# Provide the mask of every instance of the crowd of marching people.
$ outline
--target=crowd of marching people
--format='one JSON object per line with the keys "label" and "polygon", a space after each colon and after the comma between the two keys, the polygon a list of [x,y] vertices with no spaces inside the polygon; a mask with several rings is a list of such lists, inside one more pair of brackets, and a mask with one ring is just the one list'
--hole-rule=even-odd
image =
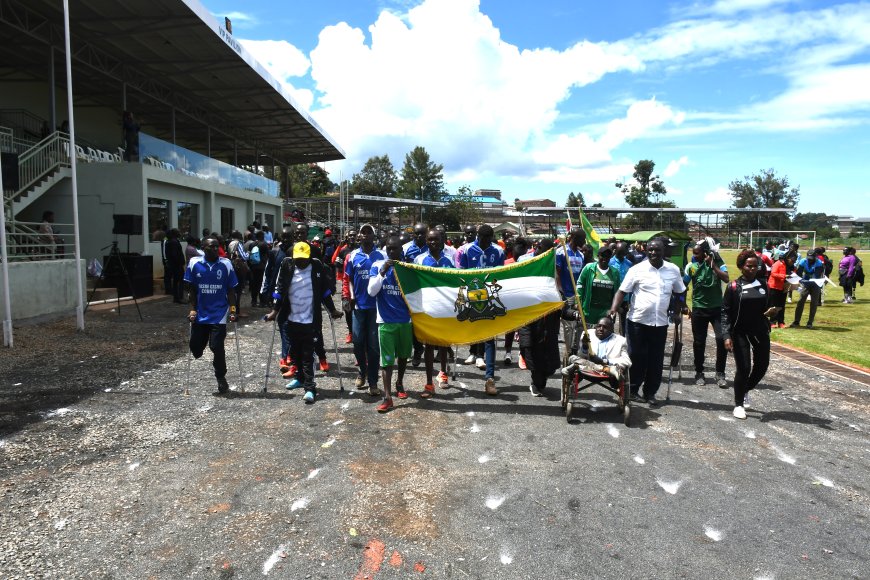
{"label": "crowd of marching people", "polygon": [[[411,263],[429,268],[468,270],[518,264],[555,249],[555,281],[564,303],[562,308],[504,335],[504,366],[514,364],[514,344],[519,348],[518,366],[528,371],[532,396],[544,395],[548,379],[568,362],[628,382],[627,398],[655,407],[662,380],[669,324],[680,324],[685,315],[690,320],[695,384],[703,387],[709,379],[721,388],[728,388],[726,369],[729,351],[734,361],[734,417],[745,419],[752,391],[765,375],[770,359],[770,329],[786,327],[786,305],[795,302],[792,328],[812,328],[833,267],[824,247],[814,248],[802,256],[797,242],[773,243],[739,253],[736,272],[730,272],[711,237],[698,242],[683,270],[669,260],[670,240],[660,238],[633,244],[613,238],[591,245],[583,228],[571,228],[563,240],[527,239],[506,233],[498,241],[491,225],[466,226],[461,237],[450,238],[444,226],[417,224],[409,231],[381,230],[367,223],[340,238],[329,228],[311,240],[306,222],[287,222],[277,234],[255,222],[245,232],[231,231],[226,238],[205,230],[201,239],[187,237],[187,247],[182,250],[178,230],[171,230],[162,245],[167,273],[167,292],[183,304],[182,279],[188,289],[191,353],[197,359],[210,347],[219,394],[229,393],[224,346],[227,322],[235,322],[243,308],[263,308],[264,320],[275,321],[281,342],[278,366],[288,389],[303,389],[306,404],[317,400],[316,370],[330,371],[324,344],[322,310],[346,324],[345,344],[352,344],[357,376],[354,387],[382,400],[376,410],[384,414],[394,407],[393,397],[407,399],[411,385],[406,385],[407,365],[424,366],[425,383],[413,387],[425,400],[450,387],[450,362],[477,366],[484,374],[483,391],[492,397],[499,394],[496,378],[497,337],[469,346],[467,359],[452,347],[420,343],[415,336],[411,316],[396,275],[396,263]],[[863,270],[854,248],[845,248],[837,270],[845,304],[853,303],[855,284],[863,284]],[[706,374],[707,335],[712,328],[715,346],[713,373]],[[809,299],[809,315],[803,324],[803,311]]]}

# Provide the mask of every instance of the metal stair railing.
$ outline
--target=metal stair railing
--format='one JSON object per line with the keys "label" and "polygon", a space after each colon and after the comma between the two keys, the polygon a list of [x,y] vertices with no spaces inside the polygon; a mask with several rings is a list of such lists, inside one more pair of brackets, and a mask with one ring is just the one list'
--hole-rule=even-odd
{"label": "metal stair railing", "polygon": [[10,203],[60,167],[70,167],[69,144],[69,136],[65,133],[55,132],[44,139],[31,149],[19,156],[19,189],[10,195],[7,193],[5,202]]}
{"label": "metal stair railing", "polygon": [[[43,224],[35,222],[23,222],[12,220],[7,220],[7,254],[10,261],[25,261],[63,259],[73,251],[71,245],[62,237],[56,233],[50,236],[39,232],[39,228]],[[51,225],[54,231],[59,231],[62,227],[66,231],[72,231],[74,224],[63,224],[53,223]]]}
{"label": "metal stair railing", "polygon": [[21,134],[25,134],[35,138],[39,138],[47,125],[47,120],[25,109],[4,109],[0,111],[0,125],[12,128]]}

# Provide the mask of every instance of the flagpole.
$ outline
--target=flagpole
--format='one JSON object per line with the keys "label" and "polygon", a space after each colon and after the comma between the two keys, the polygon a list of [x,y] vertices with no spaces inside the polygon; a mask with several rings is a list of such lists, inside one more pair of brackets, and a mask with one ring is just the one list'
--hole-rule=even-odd
{"label": "flagpole", "polygon": [[[6,217],[6,208],[4,199],[3,214],[0,218],[0,258],[2,258],[2,276],[3,282],[4,304],[3,334],[4,346],[11,348],[13,347],[13,330],[11,304],[9,275],[7,246]],[[2,161],[0,161],[0,192],[3,192],[2,171]]]}
{"label": "flagpole", "polygon": [[[568,273],[572,283],[572,288],[574,289],[575,301],[575,306],[580,313],[580,317],[584,332],[588,334],[588,330],[587,325],[583,311],[581,301],[571,266],[570,259],[565,242],[560,242],[564,251]],[[569,352],[572,345],[565,345],[569,350]]]}

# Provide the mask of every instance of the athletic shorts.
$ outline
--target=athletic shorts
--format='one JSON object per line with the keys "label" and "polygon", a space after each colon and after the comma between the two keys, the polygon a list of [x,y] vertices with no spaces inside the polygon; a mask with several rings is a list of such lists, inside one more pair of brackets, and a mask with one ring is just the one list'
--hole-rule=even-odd
{"label": "athletic shorts", "polygon": [[384,368],[392,367],[397,358],[410,358],[412,353],[413,343],[413,334],[411,322],[407,323],[383,323],[378,326],[378,333],[380,350],[381,366]]}

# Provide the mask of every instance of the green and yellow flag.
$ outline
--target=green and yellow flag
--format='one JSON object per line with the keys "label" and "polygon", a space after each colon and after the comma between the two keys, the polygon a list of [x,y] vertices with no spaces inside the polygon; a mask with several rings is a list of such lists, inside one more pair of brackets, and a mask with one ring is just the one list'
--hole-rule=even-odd
{"label": "green and yellow flag", "polygon": [[397,262],[395,270],[404,298],[409,308],[416,337],[423,343],[441,346],[479,343],[518,329],[562,307],[563,303],[555,280],[555,253],[551,250],[527,261],[496,268],[459,270],[448,268],[434,268]]}
{"label": "green and yellow flag", "polygon": [[597,256],[598,250],[602,243],[601,237],[586,217],[581,208],[578,207],[578,211],[580,219],[580,224],[585,233],[586,233],[587,241],[593,248],[593,256]]}

